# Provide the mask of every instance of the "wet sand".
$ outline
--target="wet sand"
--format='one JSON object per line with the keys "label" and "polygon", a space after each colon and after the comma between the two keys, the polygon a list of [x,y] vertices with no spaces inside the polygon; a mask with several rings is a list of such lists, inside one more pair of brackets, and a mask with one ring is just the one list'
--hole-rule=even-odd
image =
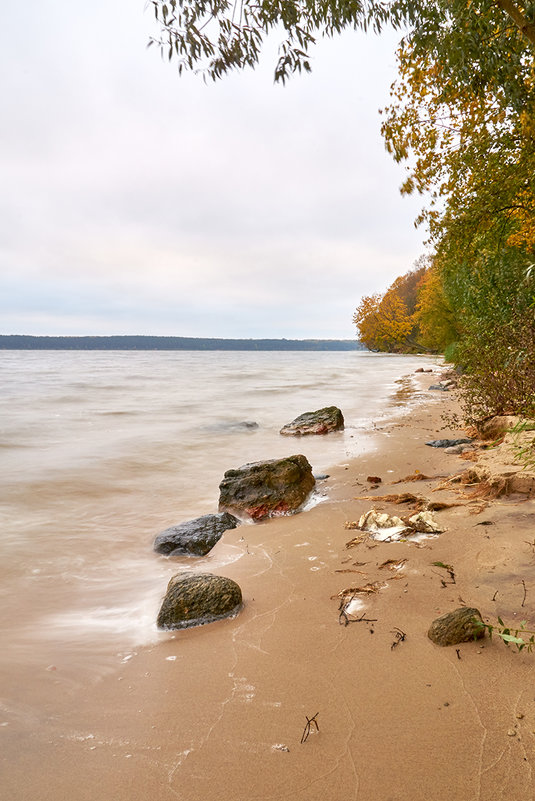
{"label": "wet sand", "polygon": [[[223,572],[240,583],[245,605],[236,618],[166,636],[92,682],[58,663],[36,676],[22,671],[1,693],[10,701],[2,719],[2,796],[10,801],[111,800],[246,801],[276,799],[299,801],[471,801],[523,801],[534,797],[535,723],[534,654],[516,652],[493,639],[441,649],[426,637],[432,619],[463,604],[479,607],[484,618],[535,621],[533,502],[514,499],[495,501],[477,515],[466,504],[435,513],[446,532],[418,544],[407,542],[363,543],[347,550],[346,543],[357,533],[344,527],[372,507],[399,515],[400,506],[364,500],[362,496],[408,491],[453,503],[458,499],[451,491],[434,492],[438,480],[390,484],[418,470],[431,477],[450,475],[468,465],[457,457],[425,445],[426,440],[460,433],[442,430],[441,413],[452,404],[451,396],[441,393],[406,417],[371,433],[378,450],[333,471],[324,485],[330,499],[304,513],[226,532],[224,542],[244,549],[243,557]],[[336,593],[377,580],[387,585],[364,601],[363,613],[368,620],[342,625]],[[437,560],[455,567],[456,583],[443,585],[444,571],[430,564]],[[396,575],[378,566],[391,558],[408,560]],[[318,728],[301,744],[306,719],[317,714]],[[381,476],[381,487],[370,491],[369,475]],[[407,636],[398,643],[397,629]]]}

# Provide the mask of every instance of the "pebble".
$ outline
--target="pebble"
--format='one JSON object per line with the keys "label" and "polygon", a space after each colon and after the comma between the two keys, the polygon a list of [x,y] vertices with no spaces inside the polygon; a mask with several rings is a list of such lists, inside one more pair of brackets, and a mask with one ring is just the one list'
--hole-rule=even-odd
{"label": "pebble", "polygon": [[508,729],[507,735],[512,737],[517,735],[517,734],[516,730],[510,729],[509,731]]}
{"label": "pebble", "polygon": [[516,717],[518,720],[522,720],[524,718],[524,714],[522,713],[518,713],[516,716]]}

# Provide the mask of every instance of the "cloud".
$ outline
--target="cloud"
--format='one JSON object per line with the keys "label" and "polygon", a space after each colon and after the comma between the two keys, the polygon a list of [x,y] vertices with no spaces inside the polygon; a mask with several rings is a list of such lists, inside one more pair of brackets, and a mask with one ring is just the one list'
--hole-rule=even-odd
{"label": "cloud", "polygon": [[[352,336],[351,315],[361,295],[385,288],[397,275],[407,270],[422,250],[422,235],[411,224],[419,208],[418,200],[401,200],[396,189],[403,175],[385,153],[379,133],[378,107],[387,101],[387,88],[393,76],[393,40],[350,34],[317,46],[313,76],[298,77],[285,88],[271,84],[273,60],[255,72],[231,76],[217,85],[206,86],[191,76],[184,79],[144,47],[152,26],[147,15],[124,0],[110,6],[102,0],[64,12],[64,4],[50,0],[45,9],[35,0],[29,6],[10,8],[0,50],[6,108],[0,169],[4,177],[0,206],[0,277],[4,311],[1,331],[53,333],[139,333],[161,333],[205,336]],[[23,52],[12,32],[24,22],[28,43]]]}

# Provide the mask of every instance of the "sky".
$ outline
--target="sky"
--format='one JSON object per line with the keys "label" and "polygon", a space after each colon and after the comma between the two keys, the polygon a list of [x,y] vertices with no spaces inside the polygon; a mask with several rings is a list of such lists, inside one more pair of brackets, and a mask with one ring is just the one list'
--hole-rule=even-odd
{"label": "sky", "polygon": [[146,334],[150,335],[247,338],[265,337],[351,339],[357,335],[351,318],[362,296],[383,290],[424,252],[425,230],[413,228],[422,198],[402,198],[398,192],[405,173],[384,150],[378,110],[388,103],[388,89],[396,74],[394,33],[377,36],[351,32],[314,47],[311,75],[296,76],[284,87],[273,82],[277,43],[270,41],[260,67],[206,85],[196,76],[179,77],[176,65],[162,61],[156,48],[147,49],[148,38],[157,32],[152,13],[141,0],[29,0],[4,5],[0,13],[0,84],[2,103],[0,134],[0,333],[54,335]]}

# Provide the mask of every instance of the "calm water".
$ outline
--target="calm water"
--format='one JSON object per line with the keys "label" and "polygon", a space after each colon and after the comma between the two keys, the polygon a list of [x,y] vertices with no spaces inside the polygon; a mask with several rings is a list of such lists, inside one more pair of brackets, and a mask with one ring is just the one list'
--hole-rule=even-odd
{"label": "calm water", "polygon": [[[377,421],[399,411],[400,379],[422,364],[421,359],[368,353],[192,352],[34,352],[0,352],[2,383],[0,422],[1,493],[0,498],[0,637],[0,666],[9,672],[22,662],[42,666],[64,660],[98,671],[110,656],[128,658],[132,648],[158,636],[153,622],[168,579],[182,563],[192,566],[192,560],[170,561],[151,552],[153,539],[162,529],[195,516],[217,510],[218,485],[226,469],[251,461],[303,452],[318,473],[363,450],[363,433]],[[334,404],[345,412],[346,431],[324,437],[293,439],[279,436],[280,427],[302,412]],[[240,557],[239,549],[219,544],[217,556],[194,561],[205,570]]]}

